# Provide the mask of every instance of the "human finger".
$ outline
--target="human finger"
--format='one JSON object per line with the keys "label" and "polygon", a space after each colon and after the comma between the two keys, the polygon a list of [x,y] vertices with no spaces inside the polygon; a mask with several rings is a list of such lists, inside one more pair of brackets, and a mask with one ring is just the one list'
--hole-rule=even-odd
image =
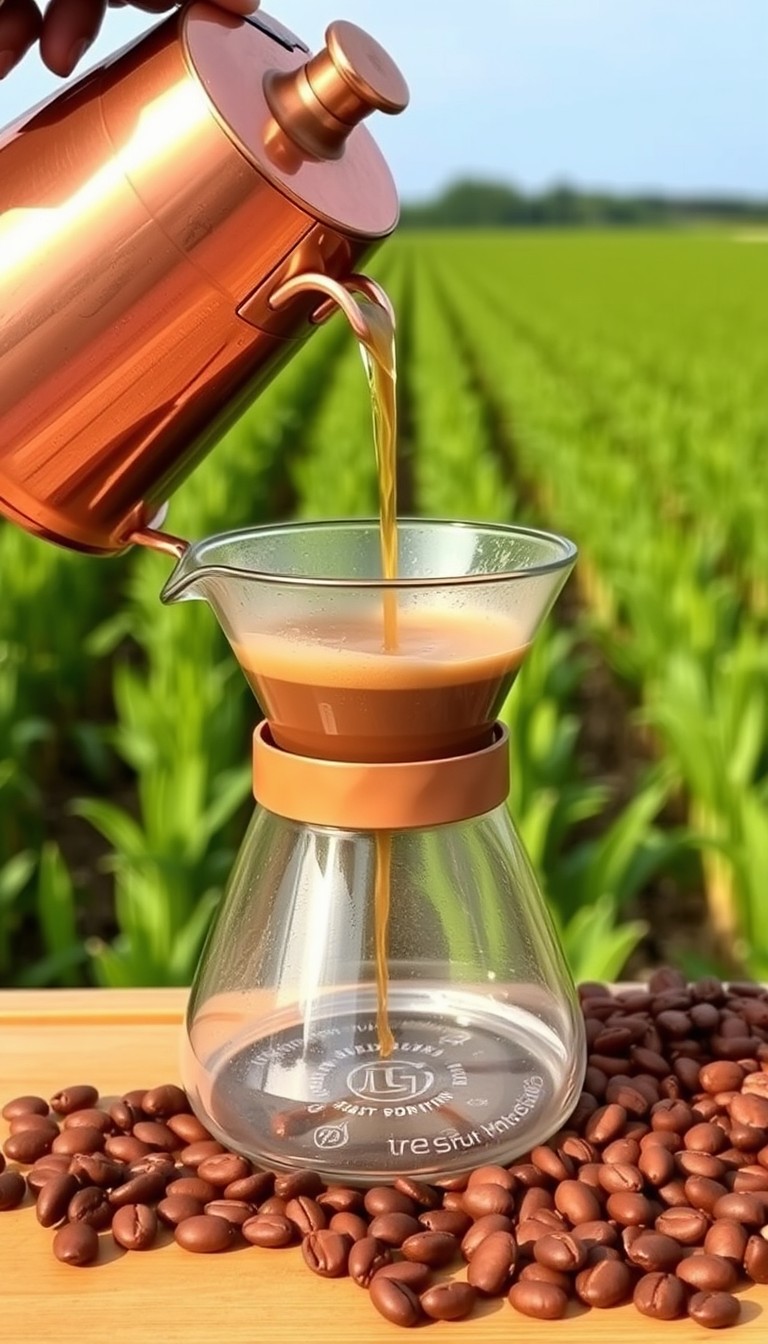
{"label": "human finger", "polygon": [[107,0],[51,0],[45,12],[40,40],[41,56],[47,67],[56,74],[65,77],[70,75],[98,34],[105,14]]}
{"label": "human finger", "polygon": [[42,27],[42,15],[34,0],[0,0],[0,78],[4,78],[14,67],[38,38]]}

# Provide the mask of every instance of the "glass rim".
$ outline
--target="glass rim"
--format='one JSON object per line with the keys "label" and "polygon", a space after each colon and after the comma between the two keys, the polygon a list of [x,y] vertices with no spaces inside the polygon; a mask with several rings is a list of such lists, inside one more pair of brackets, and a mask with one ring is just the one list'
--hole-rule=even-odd
{"label": "glass rim", "polygon": [[[381,591],[398,591],[449,588],[523,580],[554,573],[573,565],[578,555],[576,544],[559,534],[522,525],[402,516],[397,519],[398,529],[402,526],[478,532],[516,538],[528,538],[548,543],[561,553],[553,558],[519,568],[480,573],[388,579],[299,575],[214,563],[206,564],[200,556],[200,550],[217,544],[290,533],[329,531],[336,529],[379,531],[379,518],[297,520],[279,524],[270,524],[214,534],[190,545],[167,580],[161,595],[162,601],[169,601],[199,576],[217,576],[300,588]],[[199,567],[184,573],[187,563],[198,561]]]}

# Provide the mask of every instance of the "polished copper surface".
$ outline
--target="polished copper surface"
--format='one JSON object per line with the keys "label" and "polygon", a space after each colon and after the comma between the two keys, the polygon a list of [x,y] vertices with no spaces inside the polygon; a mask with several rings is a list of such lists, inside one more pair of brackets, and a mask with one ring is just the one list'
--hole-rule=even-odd
{"label": "polished copper surface", "polygon": [[409,91],[400,71],[385,51],[366,33],[354,24],[340,21],[330,25],[326,32],[326,47],[299,70],[290,73],[268,72],[264,82],[265,94],[275,119],[290,140],[303,150],[321,160],[340,158],[352,129],[375,110],[395,114],[404,110],[409,100]]}
{"label": "polished copper surface", "polygon": [[307,53],[281,45],[261,29],[208,5],[194,3],[8,129],[0,149],[0,511],[38,535],[88,552],[110,553],[128,545],[134,533],[150,530],[167,497],[308,335],[318,295],[303,293],[279,312],[270,306],[272,291],[306,269],[343,281],[397,221],[396,195],[385,163],[365,129],[355,130],[339,163],[274,168],[268,141],[275,125],[261,88],[267,70],[303,67]]}

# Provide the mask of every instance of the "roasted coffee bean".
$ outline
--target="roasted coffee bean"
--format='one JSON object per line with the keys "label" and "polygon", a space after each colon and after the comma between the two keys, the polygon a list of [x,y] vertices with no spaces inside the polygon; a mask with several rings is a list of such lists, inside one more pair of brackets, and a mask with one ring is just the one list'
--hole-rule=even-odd
{"label": "roasted coffee bean", "polygon": [[572,1281],[567,1273],[551,1269],[547,1266],[541,1265],[534,1261],[524,1265],[518,1274],[518,1281],[526,1281],[530,1280],[541,1282],[554,1283],[569,1295],[572,1287]]}
{"label": "roasted coffee bean", "polygon": [[65,1224],[55,1234],[52,1246],[54,1256],[61,1262],[78,1267],[89,1265],[97,1259],[99,1251],[99,1239],[95,1230],[87,1224],[79,1223],[77,1224]]}
{"label": "roasted coffee bean", "polygon": [[125,1167],[101,1153],[77,1154],[71,1158],[68,1168],[69,1173],[78,1178],[80,1183],[105,1189],[110,1189],[124,1182],[126,1174]]}
{"label": "roasted coffee bean", "polygon": [[623,1106],[613,1103],[596,1110],[590,1117],[585,1126],[585,1136],[590,1142],[602,1146],[621,1136],[624,1132],[627,1121],[627,1113]]}
{"label": "roasted coffee bean", "polygon": [[237,1154],[225,1152],[221,1154],[213,1155],[203,1160],[197,1167],[197,1173],[200,1178],[208,1181],[218,1189],[223,1189],[233,1181],[242,1179],[251,1174],[251,1164],[247,1159]]}
{"label": "roasted coffee bean", "polygon": [[710,1224],[710,1220],[703,1212],[686,1207],[668,1208],[655,1220],[655,1230],[673,1238],[684,1246],[695,1246],[702,1243]]}
{"label": "roasted coffee bean", "polygon": [[722,1182],[727,1170],[726,1165],[720,1157],[704,1153],[693,1152],[686,1150],[677,1153],[673,1159],[677,1170],[685,1176],[699,1176],[713,1181]]}
{"label": "roasted coffee bean", "polygon": [[738,1284],[739,1274],[732,1260],[720,1256],[704,1253],[697,1253],[686,1258],[677,1266],[676,1273],[680,1279],[691,1287],[701,1291],[730,1291]]}
{"label": "roasted coffee bean", "polygon": [[[563,1141],[560,1151],[568,1156],[579,1165],[585,1162],[595,1162],[598,1158],[598,1148],[586,1139],[571,1135]],[[605,1161],[605,1153],[603,1156]]]}
{"label": "roasted coffee bean", "polygon": [[461,1241],[472,1225],[472,1220],[462,1211],[439,1210],[429,1210],[419,1216],[418,1222],[428,1230],[447,1233],[455,1236]]}
{"label": "roasted coffee bean", "polygon": [[0,1173],[0,1211],[7,1211],[16,1208],[22,1201],[26,1192],[26,1183],[23,1176],[16,1171],[9,1170]]}
{"label": "roasted coffee bean", "polygon": [[53,1177],[44,1184],[39,1193],[36,1204],[36,1214],[38,1222],[44,1227],[52,1227],[65,1219],[70,1201],[80,1187],[76,1177],[69,1174],[60,1174]]}
{"label": "roasted coffee bean", "polygon": [[[441,1192],[435,1187],[408,1177],[398,1177],[394,1183],[394,1188],[400,1193],[405,1195],[413,1200],[414,1204],[423,1209],[436,1209],[440,1207],[442,1198]],[[512,1181],[507,1172],[508,1181]],[[498,1170],[506,1170],[502,1168]]]}
{"label": "roasted coffee bean", "polygon": [[158,1224],[157,1216],[153,1208],[145,1204],[129,1204],[121,1207],[115,1212],[112,1224],[112,1235],[115,1242],[126,1250],[141,1251],[149,1249],[156,1239]]}
{"label": "roasted coffee bean", "polygon": [[33,1095],[24,1095],[12,1099],[3,1106],[1,1114],[3,1118],[10,1121],[21,1115],[28,1114],[36,1114],[42,1116],[47,1116],[49,1111],[48,1103],[43,1098]]}
{"label": "roasted coffee bean", "polygon": [[29,1130],[49,1133],[52,1139],[56,1137],[60,1131],[60,1127],[56,1121],[48,1116],[44,1117],[34,1113],[27,1113],[14,1117],[9,1124],[9,1135],[14,1135]]}
{"label": "roasted coffee bean", "polygon": [[275,1214],[280,1216],[284,1216],[288,1201],[276,1195],[272,1195],[260,1204],[258,1211],[265,1214]]}
{"label": "roasted coffee bean", "polygon": [[680,1179],[676,1179],[659,1188],[657,1192],[659,1199],[663,1205],[670,1207],[688,1207],[688,1200],[685,1192],[684,1181]]}
{"label": "roasted coffee bean", "polygon": [[431,1271],[429,1267],[418,1262],[400,1261],[385,1265],[377,1271],[374,1277],[382,1277],[394,1279],[405,1284],[417,1294],[423,1291],[429,1284]]}
{"label": "roasted coffee bean", "polygon": [[128,1090],[124,1093],[121,1099],[133,1107],[143,1111],[143,1100],[146,1093],[146,1089],[142,1088]]}
{"label": "roasted coffee bean", "polygon": [[294,1224],[283,1215],[258,1213],[243,1223],[241,1227],[242,1236],[250,1243],[265,1248],[281,1248],[290,1245],[296,1238],[296,1229]]}
{"label": "roasted coffee bean", "polygon": [[708,1214],[712,1214],[715,1206],[720,1198],[728,1193],[727,1188],[719,1182],[700,1176],[689,1176],[684,1183],[684,1191],[689,1204],[694,1208],[701,1210]]}
{"label": "roasted coffee bean", "polygon": [[25,1129],[7,1138],[3,1145],[3,1151],[6,1157],[23,1165],[31,1165],[44,1155],[50,1153],[55,1136],[48,1130]]}
{"label": "roasted coffee bean", "polygon": [[131,1204],[151,1204],[163,1198],[166,1191],[166,1176],[162,1173],[154,1173],[150,1172],[132,1177],[128,1181],[112,1190],[109,1194],[109,1200],[111,1205],[116,1208]]}
{"label": "roasted coffee bean", "polygon": [[368,1236],[368,1224],[365,1218],[358,1214],[343,1211],[338,1213],[333,1213],[329,1220],[328,1225],[331,1229],[348,1237],[351,1243],[355,1243]]}
{"label": "roasted coffee bean", "polygon": [[741,1094],[737,1093],[730,1104],[730,1114],[732,1122],[740,1125],[763,1129],[768,1128],[768,1098],[751,1093]]}
{"label": "roasted coffee bean", "polygon": [[521,1200],[518,1211],[518,1220],[521,1222],[531,1218],[535,1218],[541,1210],[546,1209],[550,1211],[554,1209],[554,1198],[551,1192],[542,1188],[534,1188],[527,1191]]}
{"label": "roasted coffee bean", "polygon": [[132,1136],[127,1134],[119,1134],[106,1137],[104,1145],[104,1150],[107,1156],[122,1164],[127,1165],[147,1155],[151,1150],[148,1146]]}
{"label": "roasted coffee bean", "polygon": [[69,1203],[67,1211],[67,1218],[70,1223],[81,1222],[87,1223],[97,1231],[105,1230],[111,1223],[115,1209],[110,1205],[106,1191],[96,1186],[88,1186],[74,1193]]}
{"label": "roasted coffee bean", "polygon": [[127,1135],[132,1131],[134,1124],[144,1119],[144,1111],[123,1100],[111,1104],[108,1114],[115,1128]]}
{"label": "roasted coffee bean", "polygon": [[244,1200],[255,1205],[261,1203],[271,1192],[274,1182],[273,1173],[265,1172],[257,1172],[245,1177],[234,1180],[224,1187],[224,1197],[227,1199]]}
{"label": "roasted coffee bean", "polygon": [[577,1179],[584,1184],[588,1185],[592,1189],[602,1194],[602,1188],[600,1184],[600,1173],[603,1163],[583,1163],[579,1169]]}
{"label": "roasted coffee bean", "polygon": [[738,1063],[728,1060],[719,1060],[701,1066],[699,1073],[699,1085],[707,1094],[714,1095],[728,1091],[739,1091],[745,1076],[744,1071]]}
{"label": "roasted coffee bean", "polygon": [[[521,1252],[529,1257],[533,1254],[533,1248],[537,1240],[546,1235],[567,1230],[567,1225],[562,1224],[558,1227],[546,1222],[535,1219],[520,1223],[513,1228],[511,1220],[507,1220],[509,1227],[505,1230],[514,1230]],[[473,1228],[464,1240],[464,1244],[472,1236]]]}
{"label": "roasted coffee bean", "polygon": [[204,1206],[204,1213],[219,1216],[224,1218],[236,1227],[240,1227],[256,1213],[254,1206],[244,1201],[217,1199],[210,1202]]}
{"label": "roasted coffee bean", "polygon": [[768,1136],[768,1131],[750,1126],[732,1123],[730,1127],[730,1136],[731,1146],[754,1155],[763,1147]]}
{"label": "roasted coffee bean", "polygon": [[761,1235],[751,1235],[747,1242],[743,1257],[743,1267],[748,1276],[756,1283],[764,1284],[768,1283],[768,1242]]}
{"label": "roasted coffee bean", "polygon": [[36,1198],[46,1183],[54,1177],[69,1174],[75,1174],[69,1172],[70,1160],[64,1156],[50,1154],[44,1156],[36,1162],[26,1174],[26,1180],[28,1188]]}
{"label": "roasted coffee bean", "polygon": [[275,1175],[274,1190],[275,1195],[286,1200],[303,1196],[316,1198],[322,1189],[322,1180],[317,1172],[306,1169],[302,1169],[294,1171]]}
{"label": "roasted coffee bean", "polygon": [[625,1192],[633,1192],[637,1193],[643,1190],[645,1183],[645,1179],[637,1167],[625,1162],[617,1162],[604,1165],[599,1170],[599,1180],[601,1188],[609,1194]]}
{"label": "roasted coffee bean", "polygon": [[184,1250],[204,1254],[221,1252],[229,1248],[234,1241],[236,1229],[228,1220],[213,1215],[204,1214],[185,1219],[174,1229],[174,1239]]}
{"label": "roasted coffee bean", "polygon": [[444,1192],[455,1191],[463,1192],[467,1187],[469,1177],[469,1173],[459,1175],[455,1175],[435,1182],[436,1187]]}
{"label": "roasted coffee bean", "polygon": [[450,1263],[458,1255],[459,1245],[456,1237],[446,1233],[422,1231],[407,1238],[400,1247],[401,1254],[408,1260],[427,1265],[432,1268],[440,1268]]}
{"label": "roasted coffee bean", "polygon": [[[224,1155],[226,1151],[223,1146],[213,1139],[206,1139],[192,1142],[180,1150],[179,1159],[184,1166],[197,1171],[202,1163],[211,1157]],[[109,1151],[109,1143],[106,1150]]]}
{"label": "roasted coffee bean", "polygon": [[653,1319],[668,1321],[682,1317],[686,1314],[687,1295],[684,1285],[675,1274],[660,1272],[652,1272],[644,1275],[636,1284],[633,1295],[633,1303],[640,1313]]}
{"label": "roasted coffee bean", "polygon": [[515,1206],[514,1196],[510,1190],[498,1185],[490,1184],[477,1184],[468,1188],[462,1195],[462,1206],[465,1212],[475,1219],[493,1213],[509,1216],[513,1214]]}
{"label": "roasted coffee bean", "polygon": [[617,1306],[628,1300],[632,1292],[634,1281],[632,1273],[624,1262],[613,1259],[603,1259],[597,1263],[580,1271],[576,1276],[575,1283],[576,1292],[579,1298],[588,1305],[599,1308],[608,1308]]}
{"label": "roasted coffee bean", "polygon": [[613,1141],[604,1148],[602,1155],[602,1164],[625,1164],[636,1165],[641,1152],[639,1142],[635,1139],[622,1138]]}
{"label": "roasted coffee bean", "polygon": [[157,1121],[142,1120],[136,1123],[133,1129],[133,1135],[142,1142],[147,1144],[151,1149],[167,1153],[174,1153],[181,1145],[179,1139],[167,1126]]}
{"label": "roasted coffee bean", "polygon": [[546,1175],[531,1163],[520,1163],[510,1167],[510,1172],[514,1177],[518,1185],[525,1190],[536,1187],[548,1187],[548,1180]]}
{"label": "roasted coffee bean", "polygon": [[374,1237],[366,1236],[355,1242],[350,1248],[348,1256],[348,1271],[350,1276],[357,1285],[364,1288],[368,1288],[373,1278],[378,1271],[392,1262],[392,1254],[390,1249]]}
{"label": "roasted coffee bean", "polygon": [[641,1151],[637,1163],[637,1168],[645,1179],[651,1184],[657,1187],[665,1185],[673,1178],[676,1168],[675,1158],[667,1149],[658,1144],[654,1144]]}
{"label": "roasted coffee bean", "polygon": [[325,1228],[312,1232],[304,1237],[301,1244],[303,1258],[309,1269],[320,1277],[329,1278],[338,1278],[346,1275],[350,1241],[342,1234]]}
{"label": "roasted coffee bean", "polygon": [[734,1219],[724,1218],[715,1221],[707,1231],[704,1241],[703,1246],[705,1252],[722,1256],[732,1260],[737,1264],[742,1264],[749,1236],[743,1225]]}
{"label": "roasted coffee bean", "polygon": [[90,1085],[78,1085],[60,1090],[51,1098],[49,1103],[52,1110],[60,1115],[65,1116],[75,1111],[96,1106],[98,1101],[98,1090]]}
{"label": "roasted coffee bean", "polygon": [[142,1102],[142,1109],[149,1117],[158,1117],[164,1119],[191,1111],[187,1095],[181,1088],[174,1084],[164,1084],[148,1090],[144,1095]]}
{"label": "roasted coffee bean", "polygon": [[204,1206],[199,1200],[187,1195],[181,1194],[179,1195],[168,1195],[158,1203],[156,1211],[159,1219],[166,1225],[173,1228],[188,1218],[202,1215],[204,1211]]}
{"label": "roasted coffee bean", "polygon": [[177,1169],[173,1157],[170,1153],[159,1151],[152,1151],[136,1161],[131,1163],[128,1169],[129,1177],[150,1173],[162,1174],[167,1182],[176,1177]]}
{"label": "roasted coffee bean", "polygon": [[682,1149],[682,1140],[679,1134],[674,1130],[652,1130],[640,1139],[641,1153],[651,1148],[661,1147],[674,1154]]}
{"label": "roasted coffee bean", "polygon": [[642,1194],[633,1192],[611,1194],[607,1199],[606,1210],[609,1216],[624,1226],[648,1227],[653,1225],[654,1211],[650,1200]]}
{"label": "roasted coffee bean", "polygon": [[565,1314],[568,1303],[568,1295],[562,1288],[554,1284],[530,1279],[525,1279],[514,1283],[508,1292],[507,1299],[512,1307],[520,1313],[534,1319],[553,1320],[562,1318]]}
{"label": "roasted coffee bean", "polygon": [[330,1215],[337,1212],[347,1212],[359,1214],[363,1211],[363,1191],[341,1186],[332,1186],[318,1194],[317,1201]]}
{"label": "roasted coffee bean", "polygon": [[620,1104],[630,1116],[642,1117],[648,1114],[658,1095],[658,1091],[654,1090],[652,1095],[647,1094],[645,1090],[635,1085],[634,1081],[621,1081],[614,1078],[609,1081],[606,1091],[606,1097],[608,1101]]}
{"label": "roasted coffee bean", "polygon": [[590,1187],[580,1180],[565,1180],[557,1187],[554,1194],[555,1208],[573,1224],[600,1219],[602,1211],[601,1201]]}
{"label": "roasted coffee bean", "polygon": [[442,1202],[442,1207],[450,1211],[463,1210],[463,1201],[464,1191],[449,1191],[444,1194]]}
{"label": "roasted coffee bean", "polygon": [[[493,1184],[501,1186],[509,1190],[515,1190],[517,1183],[513,1175],[507,1168],[492,1164],[487,1164],[472,1170],[467,1181],[467,1190],[475,1185]],[[401,1181],[395,1183],[397,1188],[401,1188]]]}
{"label": "roasted coffee bean", "polygon": [[166,1117],[165,1122],[167,1126],[180,1140],[180,1147],[187,1146],[199,1141],[209,1141],[213,1138],[210,1133],[194,1114],[185,1112],[181,1112]]}
{"label": "roasted coffee bean", "polygon": [[365,1192],[364,1205],[366,1212],[373,1218],[379,1215],[391,1213],[400,1213],[415,1216],[417,1209],[414,1200],[391,1187],[372,1187]]}
{"label": "roasted coffee bean", "polygon": [[99,1129],[103,1134],[111,1133],[114,1128],[112,1121],[106,1112],[94,1107],[82,1109],[72,1112],[64,1117],[62,1127],[66,1129],[84,1127]]}
{"label": "roasted coffee bean", "polygon": [[390,1246],[399,1247],[406,1238],[422,1231],[422,1227],[413,1216],[405,1213],[393,1212],[381,1214],[371,1220],[368,1233]]}
{"label": "roasted coffee bean", "polygon": [[313,1232],[327,1228],[327,1218],[323,1207],[313,1198],[306,1196],[301,1196],[287,1201],[285,1215],[295,1226],[300,1236],[304,1237]]}
{"label": "roasted coffee bean", "polygon": [[572,1234],[577,1240],[581,1242],[588,1248],[593,1245],[615,1245],[618,1240],[618,1234],[615,1224],[602,1220],[593,1220],[581,1224],[577,1224],[573,1227]]}
{"label": "roasted coffee bean", "polygon": [[420,1295],[420,1303],[425,1315],[430,1319],[440,1321],[453,1321],[466,1318],[470,1313],[476,1301],[476,1292],[469,1283],[458,1281],[435,1284]]}
{"label": "roasted coffee bean", "polygon": [[71,1157],[78,1153],[91,1153],[103,1150],[105,1142],[105,1135],[99,1130],[92,1127],[78,1127],[64,1130],[54,1137],[51,1146],[51,1151],[56,1154],[61,1153]]}
{"label": "roasted coffee bean", "polygon": [[720,1126],[712,1123],[699,1123],[692,1126],[684,1135],[684,1147],[690,1151],[704,1152],[715,1155],[724,1149],[727,1145],[727,1138]]}
{"label": "roasted coffee bean", "polygon": [[638,1234],[627,1248],[627,1256],[631,1263],[646,1272],[672,1272],[683,1258],[683,1248],[675,1239],[661,1233],[643,1230]]}
{"label": "roasted coffee bean", "polygon": [[499,1295],[506,1291],[517,1257],[517,1245],[514,1235],[509,1232],[497,1231],[487,1236],[476,1249],[470,1262],[467,1273],[467,1281],[480,1292],[487,1296]]}
{"label": "roasted coffee bean", "polygon": [[546,1145],[540,1145],[531,1150],[531,1161],[538,1169],[542,1171],[554,1181],[560,1181],[573,1178],[577,1167],[574,1162],[566,1156],[559,1153]]}
{"label": "roasted coffee bean", "polygon": [[730,1193],[720,1197],[714,1207],[713,1214],[715,1218],[733,1218],[740,1222],[747,1227],[762,1227],[766,1222],[766,1214],[764,1201],[757,1195],[748,1193]]}
{"label": "roasted coffee bean", "polygon": [[411,1327],[416,1325],[423,1315],[419,1299],[414,1291],[406,1283],[377,1274],[370,1285],[370,1295],[371,1303],[382,1316],[393,1324],[403,1327]]}
{"label": "roasted coffee bean", "polygon": [[583,1243],[568,1233],[544,1235],[536,1241],[533,1250],[535,1260],[540,1264],[549,1268],[565,1272],[576,1272],[584,1266],[588,1250]]}
{"label": "roasted coffee bean", "polygon": [[203,1204],[209,1202],[217,1197],[219,1192],[211,1183],[194,1176],[186,1176],[169,1182],[166,1188],[166,1196],[175,1196],[179,1195],[188,1196],[198,1200]]}
{"label": "roasted coffee bean", "polygon": [[662,1132],[674,1132],[679,1135],[685,1134],[696,1121],[691,1106],[679,1100],[661,1100],[653,1107],[651,1113],[651,1130]]}
{"label": "roasted coffee bean", "polygon": [[701,1291],[693,1295],[688,1304],[688,1316],[702,1327],[717,1329],[731,1327],[737,1323],[740,1313],[739,1301],[728,1292],[711,1292]]}

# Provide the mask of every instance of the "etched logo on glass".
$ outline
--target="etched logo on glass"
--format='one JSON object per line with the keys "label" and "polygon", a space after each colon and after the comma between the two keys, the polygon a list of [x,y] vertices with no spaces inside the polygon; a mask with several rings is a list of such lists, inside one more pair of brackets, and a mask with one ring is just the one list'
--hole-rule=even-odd
{"label": "etched logo on glass", "polygon": [[361,1064],[351,1070],[347,1077],[347,1087],[356,1096],[364,1100],[409,1102],[422,1096],[435,1087],[435,1075],[424,1066],[403,1062],[378,1062]]}

